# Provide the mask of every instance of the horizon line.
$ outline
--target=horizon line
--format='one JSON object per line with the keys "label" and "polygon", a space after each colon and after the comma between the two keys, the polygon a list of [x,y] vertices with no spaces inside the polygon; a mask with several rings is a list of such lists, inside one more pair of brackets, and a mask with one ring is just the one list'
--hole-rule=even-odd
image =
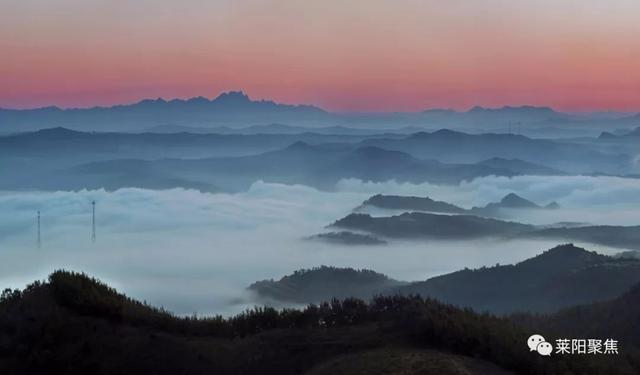
{"label": "horizon line", "polygon": [[456,113],[467,113],[476,108],[483,109],[494,110],[510,108],[526,108],[549,109],[559,113],[570,114],[616,113],[621,114],[640,114],[640,108],[635,110],[617,110],[609,108],[582,110],[559,110],[550,105],[535,105],[523,103],[515,105],[511,104],[496,106],[473,105],[463,109],[454,109],[450,107],[426,107],[423,109],[412,111],[395,110],[343,111],[335,111],[326,109],[319,105],[306,103],[293,103],[279,102],[272,99],[260,98],[256,99],[247,94],[245,91],[241,90],[232,90],[222,91],[215,96],[209,97],[201,95],[197,95],[188,97],[180,97],[166,98],[161,96],[155,97],[146,97],[128,102],[109,104],[99,104],[84,106],[73,106],[47,105],[32,107],[7,107],[0,105],[0,110],[20,111],[24,111],[48,109],[54,108],[62,111],[73,110],[110,109],[116,107],[132,106],[147,101],[162,101],[166,103],[177,101],[185,102],[190,100],[202,98],[212,102],[226,95],[233,94],[240,94],[246,97],[250,101],[255,103],[266,102],[270,102],[279,105],[302,107],[312,107],[331,114],[343,114],[347,115],[368,114],[421,113],[431,111],[448,111]]}

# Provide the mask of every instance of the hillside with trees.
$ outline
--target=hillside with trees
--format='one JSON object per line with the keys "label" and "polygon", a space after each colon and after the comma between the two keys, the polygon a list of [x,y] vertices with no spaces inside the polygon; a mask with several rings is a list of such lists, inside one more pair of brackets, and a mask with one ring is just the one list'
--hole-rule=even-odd
{"label": "hillside with trees", "polygon": [[640,281],[640,261],[636,259],[610,257],[585,250],[570,244],[558,246],[534,257],[513,265],[500,265],[475,269],[466,269],[401,287],[396,291],[406,295],[419,294],[464,307],[471,307],[478,311],[490,311],[494,313],[509,313],[518,311],[545,312],[553,312],[568,306],[606,300],[619,296]]}
{"label": "hillside with trees", "polygon": [[316,303],[336,298],[340,299],[352,297],[369,299],[375,295],[381,294],[406,283],[391,279],[382,274],[366,269],[358,270],[350,268],[341,268],[322,266],[316,268],[299,270],[276,281],[272,280],[266,280],[257,282],[248,287],[249,291],[255,292],[259,297],[281,301],[301,303]]}
{"label": "hillside with trees", "polygon": [[[522,374],[574,373],[587,374],[632,374],[638,371],[636,358],[632,353],[616,357],[614,361],[555,356],[545,358],[530,352],[525,344],[529,333],[507,320],[416,297],[378,297],[368,303],[355,299],[336,300],[306,307],[302,310],[259,308],[228,318],[177,317],[168,312],[138,302],[83,274],[56,271],[45,281],[32,284],[22,291],[5,290],[0,301],[0,372],[8,374],[176,374],[242,374],[263,373],[276,374],[322,373],[345,374],[354,373],[353,366],[364,366],[369,369],[395,369],[406,373],[469,374],[503,374],[507,371]],[[398,356],[412,357],[410,362],[398,361]]]}
{"label": "hillside with trees", "polygon": [[518,312],[551,313],[570,306],[607,300],[620,296],[633,286],[640,282],[640,259],[625,257],[610,257],[568,244],[556,247],[516,264],[462,270],[430,278],[424,281],[406,282],[393,280],[373,271],[345,268],[323,267],[297,271],[276,281],[268,280],[255,283],[248,288],[261,298],[293,303],[312,303],[333,298],[355,297],[368,300],[375,295],[419,295],[463,307],[472,308],[477,311],[486,311],[496,314],[507,314]]}

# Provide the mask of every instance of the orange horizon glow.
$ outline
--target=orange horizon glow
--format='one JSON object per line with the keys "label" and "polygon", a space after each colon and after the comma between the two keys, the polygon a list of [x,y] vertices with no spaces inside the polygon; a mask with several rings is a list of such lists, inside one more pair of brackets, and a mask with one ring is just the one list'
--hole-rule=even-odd
{"label": "orange horizon glow", "polygon": [[224,91],[243,90],[253,99],[267,99],[290,104],[312,104],[331,111],[418,111],[431,108],[450,108],[464,111],[473,106],[537,105],[568,111],[616,110],[621,111],[640,111],[640,24],[636,20],[640,7],[636,0],[593,1],[583,0],[513,2],[506,0],[449,1],[419,0],[320,1],[252,0],[185,1],[141,0],[134,2],[98,0],[6,0],[0,18],[0,108],[29,108],[56,105],[64,108],[133,103],[145,98],[186,98],[200,96],[211,98]]}

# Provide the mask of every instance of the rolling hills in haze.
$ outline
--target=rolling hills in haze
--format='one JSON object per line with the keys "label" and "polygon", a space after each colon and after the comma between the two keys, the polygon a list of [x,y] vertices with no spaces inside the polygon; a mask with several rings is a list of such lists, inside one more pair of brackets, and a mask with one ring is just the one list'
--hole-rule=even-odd
{"label": "rolling hills in haze", "polygon": [[508,314],[516,312],[547,313],[558,311],[570,306],[608,300],[618,297],[640,282],[640,260],[605,256],[569,244],[555,247],[534,257],[512,265],[499,265],[474,269],[465,269],[419,281],[408,282],[390,281],[386,276],[366,271],[320,267],[315,269],[298,271],[277,281],[264,281],[252,285],[248,288],[263,298],[272,298],[281,302],[312,303],[325,299],[351,297],[370,299],[374,294],[395,295],[419,295],[459,306],[472,308],[477,311],[488,311],[495,314]]}
{"label": "rolling hills in haze", "polygon": [[111,190],[126,187],[136,187],[154,189],[176,187],[203,189],[207,191],[244,191],[253,183],[259,180],[290,184],[303,184],[330,191],[340,179],[351,178],[379,182],[391,180],[416,183],[427,182],[439,184],[453,184],[483,176],[518,176],[518,171],[471,164],[447,164],[429,160],[421,160],[403,152],[386,150],[375,147],[355,147],[341,143],[314,145],[299,141],[284,148],[249,156],[185,159],[159,159],[155,160],[121,159],[89,162],[68,168],[56,168],[44,178],[35,179],[26,177],[11,179],[9,175],[0,185],[5,188],[36,188],[45,190],[66,189],[71,190],[104,188]]}
{"label": "rolling hills in haze", "polygon": [[354,212],[359,212],[365,210],[369,207],[373,207],[397,211],[409,211],[426,212],[448,214],[469,214],[492,218],[501,218],[510,216],[505,210],[525,210],[556,209],[561,207],[555,202],[551,202],[544,206],[541,206],[514,193],[509,193],[502,198],[499,202],[491,202],[484,206],[467,209],[442,201],[436,201],[428,197],[388,195],[377,194],[364,201]]}
{"label": "rolling hills in haze", "polygon": [[207,191],[239,191],[259,180],[287,183],[301,183],[327,190],[341,178],[353,178],[375,182],[391,180],[415,183],[457,184],[462,181],[484,176],[548,175],[553,176],[565,175],[562,164],[572,164],[568,171],[604,172],[610,174],[633,172],[631,155],[600,151],[596,146],[530,138],[506,134],[473,135],[446,130],[408,135],[338,135],[309,133],[285,134],[197,134],[185,133],[165,134],[89,133],[60,128],[55,128],[0,137],[0,162],[6,166],[0,188],[7,190],[35,189],[48,190],[54,189],[79,190],[85,188],[105,188],[110,190],[125,187],[160,189],[175,187],[195,188]]}
{"label": "rolling hills in haze", "polygon": [[443,109],[434,109],[416,112],[372,113],[332,113],[311,105],[294,105],[282,104],[269,100],[254,100],[242,91],[229,91],[211,99],[200,97],[166,100],[161,98],[145,99],[136,103],[101,107],[64,109],[53,106],[33,109],[0,109],[0,133],[21,132],[61,126],[84,131],[119,132],[137,132],[151,130],[163,132],[172,127],[199,128],[198,132],[208,132],[207,128],[222,131],[226,128],[245,128],[274,124],[297,127],[341,127],[378,129],[376,133],[384,133],[391,129],[410,127],[426,130],[444,127],[473,132],[518,132],[532,135],[542,133],[548,136],[566,136],[566,131],[585,136],[596,135],[613,126],[629,128],[640,125],[640,118],[633,114],[620,115],[578,114],[562,113],[548,107],[522,106],[508,106],[497,108],[474,107],[466,111],[458,111]]}
{"label": "rolling hills in haze", "polygon": [[434,214],[423,212],[407,212],[398,215],[379,217],[374,217],[368,214],[352,213],[332,223],[329,227],[353,231],[361,231],[385,238],[423,240],[465,240],[479,238],[514,239],[518,238],[539,239],[547,239],[561,241],[577,241],[625,249],[636,249],[640,241],[640,226],[585,225],[570,223],[557,225],[551,228],[465,214],[457,215]]}

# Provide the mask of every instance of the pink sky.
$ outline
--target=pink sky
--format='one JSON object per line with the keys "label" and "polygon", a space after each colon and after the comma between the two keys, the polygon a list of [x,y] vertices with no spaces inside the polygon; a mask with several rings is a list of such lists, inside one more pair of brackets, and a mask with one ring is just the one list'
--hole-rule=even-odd
{"label": "pink sky", "polygon": [[67,107],[119,104],[150,98],[214,97],[224,90],[244,90],[253,98],[266,98],[286,103],[307,103],[338,111],[404,111],[440,107],[465,109],[474,105],[491,106],[528,104],[549,106],[564,110],[640,110],[640,2],[633,0],[539,0],[531,1],[495,0],[368,0],[356,1],[334,0],[186,0],[180,1],[158,0],[4,0],[0,14],[0,107],[25,108],[52,105]]}

